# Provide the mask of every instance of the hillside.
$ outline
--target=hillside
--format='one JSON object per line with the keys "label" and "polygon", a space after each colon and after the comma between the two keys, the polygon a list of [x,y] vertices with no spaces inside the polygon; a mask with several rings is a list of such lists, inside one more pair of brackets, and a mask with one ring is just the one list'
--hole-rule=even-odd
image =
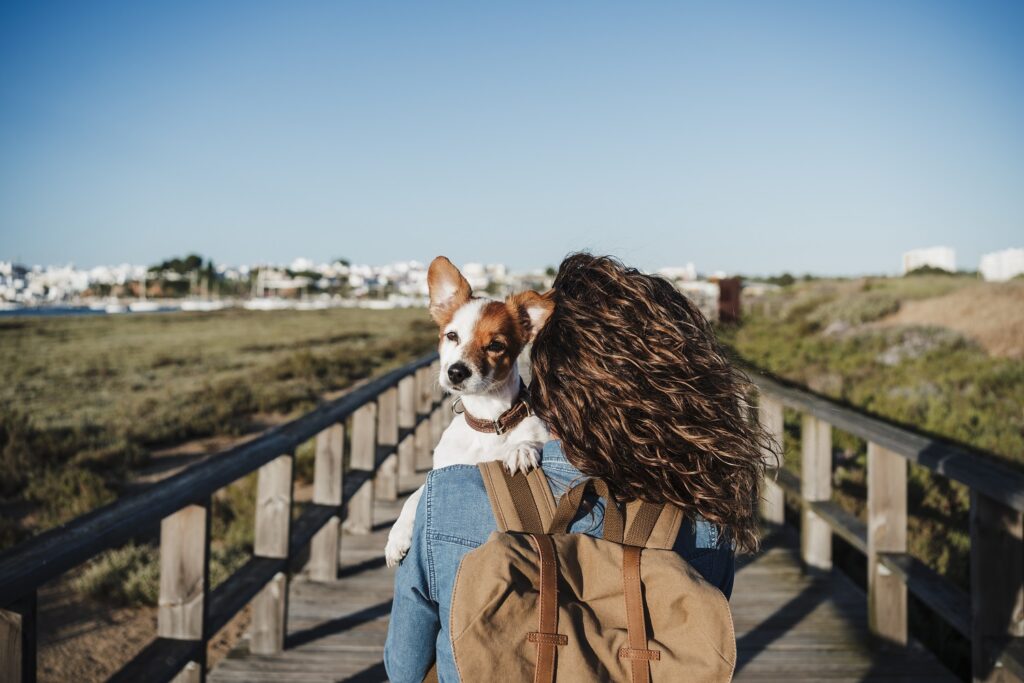
{"label": "hillside", "polygon": [[[741,325],[720,328],[720,337],[740,359],[816,391],[912,428],[962,443],[1024,469],[1024,282],[988,283],[959,276],[919,276],[904,278],[802,281],[756,299],[744,299],[745,313]],[[968,580],[970,494],[965,487],[910,464],[908,482],[908,544],[911,553],[966,589]],[[834,459],[833,500],[865,521],[865,442],[833,429]],[[970,645],[952,629],[912,601],[911,628],[956,669],[966,670]],[[785,467],[800,472],[800,421],[795,412],[786,410]],[[841,563],[855,574],[863,572],[863,558],[852,558]]]}

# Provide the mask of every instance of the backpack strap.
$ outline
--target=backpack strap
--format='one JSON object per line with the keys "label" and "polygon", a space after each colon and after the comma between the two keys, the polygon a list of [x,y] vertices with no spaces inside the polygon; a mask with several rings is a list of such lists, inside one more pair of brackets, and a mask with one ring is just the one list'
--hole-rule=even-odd
{"label": "backpack strap", "polygon": [[626,520],[628,524],[628,530],[625,536],[625,544],[655,549],[671,549],[674,545],[684,518],[682,511],[678,507],[669,504],[661,505],[636,500],[628,503],[626,507]]}
{"label": "backpack strap", "polygon": [[539,617],[538,630],[527,634],[527,640],[537,645],[534,683],[553,683],[555,679],[556,646],[568,645],[568,636],[558,633],[558,598],[557,591],[558,575],[557,558],[554,544],[550,535],[530,533],[528,537],[538,554],[540,574],[539,579],[538,604]]}
{"label": "backpack strap", "polygon": [[622,570],[623,588],[627,621],[627,632],[628,646],[619,649],[618,658],[630,660],[632,683],[650,683],[650,661],[660,659],[660,650],[647,649],[647,631],[640,570],[642,547],[627,544],[623,548]]}
{"label": "backpack strap", "polygon": [[544,533],[554,515],[555,505],[547,480],[540,468],[532,469],[528,474],[518,473],[512,476],[501,461],[491,461],[478,464],[498,530],[504,532],[512,531],[534,533]]}

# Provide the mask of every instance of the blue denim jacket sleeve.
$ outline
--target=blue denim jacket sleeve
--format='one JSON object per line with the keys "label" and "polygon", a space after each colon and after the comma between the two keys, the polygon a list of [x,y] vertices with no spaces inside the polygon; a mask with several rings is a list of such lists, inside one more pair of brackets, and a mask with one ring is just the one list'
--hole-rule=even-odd
{"label": "blue denim jacket sleeve", "polygon": [[434,661],[436,642],[440,627],[438,604],[431,594],[427,550],[425,504],[428,498],[425,494],[419,501],[414,529],[412,546],[396,572],[394,595],[387,638],[384,653],[384,663],[389,679],[394,683],[414,682],[420,683]]}

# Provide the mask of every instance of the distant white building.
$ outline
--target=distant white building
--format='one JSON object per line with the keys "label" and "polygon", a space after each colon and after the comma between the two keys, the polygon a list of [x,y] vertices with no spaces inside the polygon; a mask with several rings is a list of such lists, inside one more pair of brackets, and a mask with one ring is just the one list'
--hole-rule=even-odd
{"label": "distant white building", "polygon": [[693,281],[697,279],[697,272],[694,263],[689,262],[684,266],[668,266],[659,269],[656,274],[670,280],[677,281]]}
{"label": "distant white building", "polygon": [[1024,273],[1024,248],[1012,248],[983,255],[980,260],[979,270],[983,278],[987,281],[1005,281]]}
{"label": "distant white building", "polygon": [[956,272],[956,262],[954,249],[942,246],[935,246],[926,248],[914,249],[904,253],[902,259],[902,275],[916,269],[927,266],[952,272]]}

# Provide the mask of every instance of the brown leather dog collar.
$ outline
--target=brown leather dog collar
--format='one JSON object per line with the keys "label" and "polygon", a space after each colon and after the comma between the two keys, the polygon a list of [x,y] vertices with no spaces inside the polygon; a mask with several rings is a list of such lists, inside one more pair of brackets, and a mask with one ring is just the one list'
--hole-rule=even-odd
{"label": "brown leather dog collar", "polygon": [[[468,412],[462,404],[462,398],[458,397],[452,405],[452,411],[456,414],[463,413],[466,422],[473,430],[484,433],[504,434],[513,429],[528,416],[533,415],[528,403],[528,397],[525,385],[521,382],[519,391],[516,401],[512,407],[504,412],[495,420],[488,420],[475,417]],[[462,406],[462,410],[457,410],[458,406]]]}

